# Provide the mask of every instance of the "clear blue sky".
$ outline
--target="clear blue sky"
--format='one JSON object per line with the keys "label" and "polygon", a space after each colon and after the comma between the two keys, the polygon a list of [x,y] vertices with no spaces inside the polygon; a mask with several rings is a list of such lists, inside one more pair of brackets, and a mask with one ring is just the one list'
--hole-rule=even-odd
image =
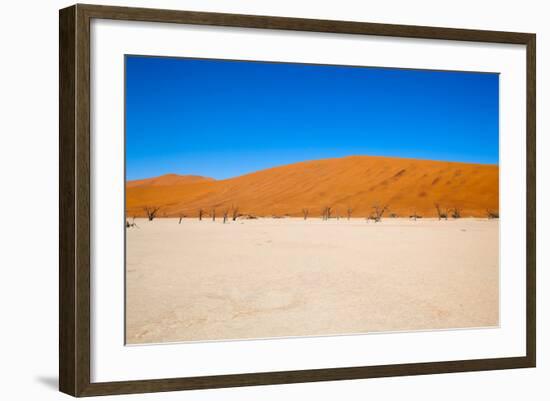
{"label": "clear blue sky", "polygon": [[126,56],[126,144],[127,180],[145,178],[169,173],[202,175],[222,179],[280,165],[307,160],[354,155],[375,155],[494,164],[498,164],[499,146],[498,100],[499,74],[449,72],[277,63]]}

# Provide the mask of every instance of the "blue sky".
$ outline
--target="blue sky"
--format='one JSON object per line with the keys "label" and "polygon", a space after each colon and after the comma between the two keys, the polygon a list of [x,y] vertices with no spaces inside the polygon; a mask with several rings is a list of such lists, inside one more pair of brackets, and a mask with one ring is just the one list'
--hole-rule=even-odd
{"label": "blue sky", "polygon": [[128,180],[157,176],[168,173],[201,175],[223,179],[275,166],[308,160],[355,155],[374,155],[493,164],[498,164],[499,144],[498,111],[499,83],[497,74],[353,67],[135,56],[126,56],[126,171]]}

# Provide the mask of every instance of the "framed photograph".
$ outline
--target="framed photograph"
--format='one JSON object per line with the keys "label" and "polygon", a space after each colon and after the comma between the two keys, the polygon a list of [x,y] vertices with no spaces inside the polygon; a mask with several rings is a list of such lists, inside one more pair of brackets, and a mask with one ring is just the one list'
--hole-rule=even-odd
{"label": "framed photograph", "polygon": [[534,367],[536,359],[535,276],[535,34],[86,5],[75,5],[60,11],[60,391],[75,396],[86,396]]}

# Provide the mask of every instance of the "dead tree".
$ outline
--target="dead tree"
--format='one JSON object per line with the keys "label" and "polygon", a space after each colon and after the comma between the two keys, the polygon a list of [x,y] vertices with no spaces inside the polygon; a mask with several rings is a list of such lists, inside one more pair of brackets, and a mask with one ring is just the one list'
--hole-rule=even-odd
{"label": "dead tree", "polygon": [[181,224],[182,220],[185,216],[184,215],[180,215],[178,224]]}
{"label": "dead tree", "polygon": [[387,209],[388,207],[387,205],[383,206],[378,205],[374,205],[373,208],[373,218],[375,222],[380,222],[384,213]]}
{"label": "dead tree", "polygon": [[456,207],[450,210],[452,211],[451,216],[452,218],[457,219],[461,217],[461,209],[460,209]]}
{"label": "dead tree", "polygon": [[239,209],[238,207],[234,207],[232,210],[232,220],[235,221],[239,216],[239,212],[238,214]]}
{"label": "dead tree", "polygon": [[199,221],[202,221],[203,213],[203,209],[201,209],[203,208],[199,209],[198,215]]}
{"label": "dead tree", "polygon": [[227,220],[229,210],[228,212],[228,209],[225,209],[223,213],[223,223],[225,224]]}
{"label": "dead tree", "polygon": [[347,219],[350,220],[353,210],[351,207],[348,207],[347,210]]}
{"label": "dead tree", "polygon": [[444,211],[441,209],[439,204],[438,203],[434,203],[437,213],[438,220],[441,220],[443,217],[446,221],[448,217],[448,209],[447,209]]}
{"label": "dead tree", "polygon": [[216,210],[214,207],[212,210],[212,221],[215,221],[216,219]]}
{"label": "dead tree", "polygon": [[302,212],[303,214],[304,220],[307,220],[309,212],[310,211],[306,208],[304,208],[303,210],[302,208]]}
{"label": "dead tree", "polygon": [[434,204],[434,205],[436,209],[438,220],[441,220],[441,212],[440,205],[437,203]]}
{"label": "dead tree", "polygon": [[494,219],[498,219],[499,217],[499,212],[494,210],[487,209],[487,216],[489,220]]}
{"label": "dead tree", "polygon": [[331,218],[332,208],[328,206],[324,208],[323,213],[323,220],[329,220]]}
{"label": "dead tree", "polygon": [[151,207],[147,206],[143,208],[149,221],[151,221],[155,218],[157,214],[160,209],[160,207]]}
{"label": "dead tree", "polygon": [[[134,227],[139,229],[139,227],[135,221],[132,221],[131,224],[127,219],[126,223],[126,227],[129,228],[130,228]],[[135,220],[135,218],[133,219]]]}
{"label": "dead tree", "polygon": [[139,227],[135,221],[136,217],[134,215],[132,218],[132,222],[130,223],[127,219],[126,223],[126,227],[128,228],[130,227],[134,227],[139,228]]}
{"label": "dead tree", "polygon": [[421,216],[417,214],[416,208],[413,213],[414,214],[409,217],[415,221],[418,219],[416,218],[421,218]]}

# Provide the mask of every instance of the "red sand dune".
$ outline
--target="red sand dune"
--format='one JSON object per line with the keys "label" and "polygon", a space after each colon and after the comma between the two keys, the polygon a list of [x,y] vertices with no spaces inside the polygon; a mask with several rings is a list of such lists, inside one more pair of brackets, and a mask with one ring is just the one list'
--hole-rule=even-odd
{"label": "red sand dune", "polygon": [[348,207],[352,209],[352,217],[367,216],[372,213],[374,205],[388,205],[386,215],[393,213],[401,217],[407,217],[415,212],[424,217],[436,216],[435,203],[439,203],[442,209],[460,208],[463,216],[485,217],[488,210],[499,211],[499,169],[497,165],[485,165],[397,158],[362,156],[350,157],[309,161],[272,168],[233,178],[217,181],[207,177],[168,175],[147,179],[127,182],[126,205],[127,216],[144,216],[144,206],[160,207],[159,216],[196,216],[201,208],[208,214],[214,207],[219,217],[226,208],[238,207],[239,213],[260,216],[302,216],[302,209],[309,209],[309,216],[320,216],[326,206],[332,207],[332,216],[346,216]]}

